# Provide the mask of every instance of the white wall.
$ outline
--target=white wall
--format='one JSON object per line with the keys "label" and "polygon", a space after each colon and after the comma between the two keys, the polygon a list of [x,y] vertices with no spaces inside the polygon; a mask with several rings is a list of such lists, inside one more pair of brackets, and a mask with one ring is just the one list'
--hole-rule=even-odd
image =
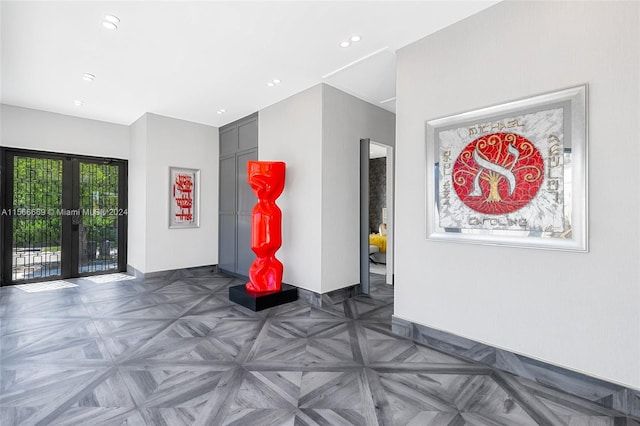
{"label": "white wall", "polygon": [[127,159],[129,154],[129,130],[128,126],[81,118],[60,114],[2,104],[0,112],[1,127],[0,132],[0,146],[34,150],[123,159]]}
{"label": "white wall", "polygon": [[322,281],[322,293],[330,291],[360,282],[359,272],[360,190],[360,138],[368,138],[390,146],[395,146],[395,114],[363,101],[330,86],[323,84],[322,133]]}
{"label": "white wall", "polygon": [[[218,129],[214,127],[147,113],[146,166],[146,209],[145,266],[143,273],[218,264],[218,224],[219,156]],[[177,229],[168,229],[169,183],[169,166],[200,169],[200,224],[199,228]],[[130,193],[130,198],[135,195]]]}
{"label": "white wall", "polygon": [[283,214],[282,232],[283,243],[276,256],[284,265],[284,282],[321,294],[321,233],[322,219],[321,215],[322,163],[322,86],[315,86],[307,90],[259,111],[258,125],[259,129],[258,158],[263,161],[283,161],[287,164],[285,188],[283,194],[276,200]]}
{"label": "white wall", "polygon": [[[128,255],[127,264],[142,272],[151,272],[198,266],[218,264],[218,128],[174,119],[147,113],[130,126],[121,125],[8,105],[1,105],[1,146],[54,152],[115,158],[128,160],[129,188],[128,211]],[[200,227],[193,229],[168,229],[168,191],[170,166],[201,169]]]}
{"label": "white wall", "polygon": [[393,146],[395,139],[394,114],[358,99],[330,86],[320,84],[259,112],[259,160],[286,161],[287,175],[284,193],[277,201],[283,212],[283,245],[276,255],[284,264],[284,281],[320,294],[359,283],[359,147],[361,138],[370,138]]}
{"label": "white wall", "polygon": [[147,114],[145,114],[136,121],[130,125],[130,147],[128,169],[128,231],[127,264],[141,272],[146,270],[145,252],[146,248],[146,212],[147,194],[146,190],[147,182]]}
{"label": "white wall", "polygon": [[[639,2],[524,2],[506,1],[398,51],[397,79],[396,265],[395,316],[500,347],[557,365],[640,389],[640,277],[639,162],[640,6]],[[589,203],[590,253],[579,253],[454,244],[425,240],[425,179],[430,186],[433,180],[425,175],[425,121],[448,115],[584,83],[589,83]]]}

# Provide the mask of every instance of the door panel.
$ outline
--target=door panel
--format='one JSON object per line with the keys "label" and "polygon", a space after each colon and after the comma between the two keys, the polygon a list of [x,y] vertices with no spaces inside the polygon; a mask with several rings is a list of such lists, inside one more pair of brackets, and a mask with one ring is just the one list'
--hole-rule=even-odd
{"label": "door panel", "polygon": [[236,166],[236,159],[234,154],[232,156],[220,159],[220,172],[219,213],[219,256],[218,267],[223,270],[230,272],[235,272],[236,268],[235,256],[236,248],[236,235],[235,231],[236,213],[236,184],[235,180]]}
{"label": "door panel", "polygon": [[236,186],[235,177],[236,161],[235,156],[228,157],[220,159],[220,208],[219,206],[220,212],[231,214],[235,211],[236,203]]}
{"label": "door panel", "polygon": [[219,155],[221,156],[235,153],[238,148],[238,131],[236,127],[220,133],[220,150]]}
{"label": "door panel", "polygon": [[61,213],[62,207],[63,160],[15,156],[10,158],[12,169],[11,177],[14,184],[10,189],[11,204],[7,212],[12,230],[11,253],[11,281],[16,281],[53,278],[61,276],[61,265],[62,257],[61,248],[62,226]]}
{"label": "door panel", "polygon": [[231,272],[235,272],[236,269],[235,258],[236,237],[235,230],[236,215],[232,214],[220,214],[219,219],[219,234],[220,244],[218,267],[223,270]]}
{"label": "door panel", "polygon": [[79,208],[81,212],[81,220],[78,231],[79,263],[78,274],[112,271],[118,271],[118,254],[119,248],[118,233],[118,218],[121,213],[119,205],[119,171],[117,165],[79,162]]}
{"label": "door panel", "polygon": [[236,273],[240,274],[244,276],[248,276],[249,268],[255,259],[255,254],[251,249],[251,215],[243,215],[237,217],[237,268]]}
{"label": "door panel", "polygon": [[238,150],[241,151],[258,147],[258,123],[256,119],[254,119],[244,124],[240,124],[238,127]]}
{"label": "door panel", "polygon": [[257,150],[250,150],[252,151],[237,155],[238,191],[237,232],[237,268],[236,273],[247,276],[249,268],[255,258],[255,254],[251,249],[251,216],[253,208],[257,202],[257,198],[250,186],[248,182],[247,169],[249,160],[257,160]]}
{"label": "door panel", "polygon": [[249,160],[257,160],[257,152],[253,149],[252,151],[237,155],[237,161],[238,203],[237,203],[239,215],[250,215],[254,206],[257,202],[257,198],[255,195],[248,182],[247,169]]}

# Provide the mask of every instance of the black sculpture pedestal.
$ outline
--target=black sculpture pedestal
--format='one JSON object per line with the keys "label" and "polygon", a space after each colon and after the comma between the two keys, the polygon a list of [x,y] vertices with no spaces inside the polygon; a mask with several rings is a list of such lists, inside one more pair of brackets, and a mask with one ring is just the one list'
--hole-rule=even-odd
{"label": "black sculpture pedestal", "polygon": [[254,311],[258,311],[291,302],[297,300],[297,287],[282,283],[280,291],[252,294],[247,291],[244,284],[235,286],[229,288],[229,300],[248,308]]}

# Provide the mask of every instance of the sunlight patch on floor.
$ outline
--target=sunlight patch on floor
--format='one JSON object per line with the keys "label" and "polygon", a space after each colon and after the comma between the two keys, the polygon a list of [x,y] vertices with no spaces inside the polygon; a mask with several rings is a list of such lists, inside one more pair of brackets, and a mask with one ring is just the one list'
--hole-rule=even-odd
{"label": "sunlight patch on floor", "polygon": [[89,281],[96,283],[102,283],[120,281],[133,280],[136,278],[133,276],[121,273],[114,273],[116,274],[99,275],[82,278]]}
{"label": "sunlight patch on floor", "polygon": [[62,280],[57,280],[55,281],[51,281],[35,283],[17,285],[14,287],[26,292],[31,293],[56,290],[60,289],[78,287],[78,285],[68,281]]}

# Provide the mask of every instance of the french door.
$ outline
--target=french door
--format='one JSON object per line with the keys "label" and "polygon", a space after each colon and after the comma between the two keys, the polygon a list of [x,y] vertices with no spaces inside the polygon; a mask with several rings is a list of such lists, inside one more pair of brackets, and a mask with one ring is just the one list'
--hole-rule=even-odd
{"label": "french door", "polygon": [[75,277],[126,270],[127,180],[127,161],[18,150],[5,149],[3,153],[2,183],[3,187],[2,224],[2,283],[9,284]]}

